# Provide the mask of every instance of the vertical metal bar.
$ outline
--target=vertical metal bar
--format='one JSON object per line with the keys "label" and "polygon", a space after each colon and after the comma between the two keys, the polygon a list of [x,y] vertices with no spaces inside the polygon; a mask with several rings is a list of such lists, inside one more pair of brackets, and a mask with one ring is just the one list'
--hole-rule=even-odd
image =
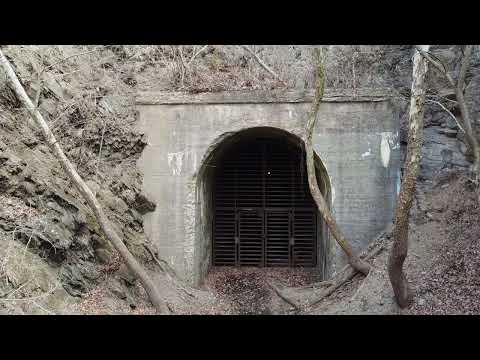
{"label": "vertical metal bar", "polygon": [[267,205],[266,204],[266,148],[267,144],[264,142],[262,148],[261,160],[262,182],[262,192],[263,202],[262,202],[264,209]]}
{"label": "vertical metal bar", "polygon": [[295,165],[293,159],[292,161],[292,156],[290,156],[290,165],[291,181],[290,185],[291,193],[291,206],[293,209],[295,202]]}
{"label": "vertical metal bar", "polygon": [[290,267],[294,266],[294,244],[293,240],[294,234],[293,210],[291,208],[288,212],[288,227],[289,231],[288,231],[289,251],[289,259],[288,259]]}
{"label": "vertical metal bar", "polygon": [[235,230],[235,241],[234,245],[235,253],[235,266],[239,266],[239,244],[240,228],[239,230],[240,224],[240,215],[237,209],[238,184],[238,171],[236,167],[234,169],[234,208]]}
{"label": "vertical metal bar", "polygon": [[263,231],[262,244],[262,266],[265,267],[265,260],[267,248],[268,236],[265,226],[266,221],[265,220],[265,207],[267,206],[266,201],[266,156],[267,146],[266,142],[263,142],[262,147],[261,161],[262,181],[262,203],[263,207],[262,211],[263,215],[263,226],[262,233]]}
{"label": "vertical metal bar", "polygon": [[314,267],[317,266],[318,250],[318,228],[317,230],[318,222],[318,215],[316,211],[314,211],[313,214],[314,227],[314,231],[313,233],[314,237],[313,242],[314,242],[313,247],[313,251],[314,255],[313,258],[313,262],[312,266]]}
{"label": "vertical metal bar", "polygon": [[214,205],[213,215],[211,223],[212,227],[212,243],[211,256],[212,256],[211,260],[211,264],[215,265],[216,263],[216,255],[215,250],[216,246],[216,214],[215,205]]}
{"label": "vertical metal bar", "polygon": [[240,212],[235,211],[235,246],[234,244],[235,250],[235,266],[239,266],[239,252],[240,224]]}
{"label": "vertical metal bar", "polygon": [[295,170],[294,172],[295,167],[293,163],[292,158],[294,159],[294,156],[290,156],[290,164],[291,182],[290,186],[291,192],[291,208],[289,212],[289,265],[290,267],[294,266],[294,247],[292,239],[293,239],[295,230],[294,227],[293,214],[295,203],[295,180],[294,176]]}
{"label": "vertical metal bar", "polygon": [[265,208],[264,208],[261,213],[262,213],[262,261],[262,267],[266,267],[266,254],[268,247],[268,240],[266,230],[267,217]]}
{"label": "vertical metal bar", "polygon": [[216,262],[215,246],[216,242],[216,200],[215,202],[216,194],[216,185],[215,181],[217,176],[217,172],[215,168],[213,171],[212,181],[213,183],[212,190],[209,195],[211,203],[211,209],[213,209],[213,215],[211,221],[211,227],[212,225],[211,232],[212,236],[211,243],[211,258],[210,265],[211,265],[215,266]]}

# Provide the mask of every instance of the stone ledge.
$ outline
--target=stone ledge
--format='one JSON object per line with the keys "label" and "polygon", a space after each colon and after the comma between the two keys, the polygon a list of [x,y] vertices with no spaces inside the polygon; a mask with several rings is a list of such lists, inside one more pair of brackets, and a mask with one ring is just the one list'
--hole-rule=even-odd
{"label": "stone ledge", "polygon": [[[308,103],[312,101],[314,96],[314,89],[298,90],[290,90],[244,90],[236,91],[193,93],[181,92],[159,91],[141,92],[136,95],[136,105],[170,105],[193,104],[239,104],[244,103],[248,104],[259,103]],[[392,98],[392,92],[387,89],[360,88],[355,91],[352,89],[344,90],[326,89],[323,102],[375,102],[386,101]]]}

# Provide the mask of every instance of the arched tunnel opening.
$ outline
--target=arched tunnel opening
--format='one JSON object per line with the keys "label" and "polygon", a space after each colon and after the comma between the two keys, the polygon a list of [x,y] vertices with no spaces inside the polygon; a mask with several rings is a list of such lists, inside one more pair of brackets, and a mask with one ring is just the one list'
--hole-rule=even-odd
{"label": "arched tunnel opening", "polygon": [[[267,127],[258,127],[240,131],[226,137],[209,154],[199,174],[200,215],[203,241],[201,260],[199,264],[201,280],[212,267],[226,267],[313,268],[321,279],[328,277],[329,267],[329,240],[327,227],[317,209],[309,189],[303,142],[299,137],[283,130]],[[317,180],[321,191],[329,204],[331,200],[330,183],[327,172],[317,155],[315,160]]]}

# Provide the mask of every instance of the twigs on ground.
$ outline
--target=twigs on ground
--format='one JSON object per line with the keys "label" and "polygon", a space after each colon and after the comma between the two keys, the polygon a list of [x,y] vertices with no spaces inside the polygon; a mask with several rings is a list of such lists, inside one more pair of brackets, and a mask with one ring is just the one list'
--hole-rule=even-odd
{"label": "twigs on ground", "polygon": [[17,287],[0,295],[0,299],[5,298],[19,291],[20,290],[33,280],[34,279],[30,279],[21,284]]}
{"label": "twigs on ground", "polygon": [[[54,292],[59,288],[59,284],[57,282],[51,289],[44,293],[40,295],[31,297],[19,298],[8,298],[0,299],[0,301],[5,301],[3,302],[12,301],[32,301],[45,298],[46,297],[50,295]],[[15,292],[16,292],[21,289],[17,288]],[[12,291],[12,293],[10,295],[14,293]],[[26,285],[26,284],[27,283],[23,284]]]}
{"label": "twigs on ground", "polygon": [[44,68],[42,72],[43,73],[48,70],[70,59],[74,57],[76,57],[86,55],[95,52],[99,51],[103,48],[101,47],[96,48],[96,49],[83,52],[74,54],[66,57]]}

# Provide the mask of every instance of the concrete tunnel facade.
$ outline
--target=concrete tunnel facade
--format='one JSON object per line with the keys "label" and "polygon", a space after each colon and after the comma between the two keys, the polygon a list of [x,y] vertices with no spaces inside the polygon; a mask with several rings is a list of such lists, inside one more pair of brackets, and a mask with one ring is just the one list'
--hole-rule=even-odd
{"label": "concrete tunnel facade", "polygon": [[[313,98],[313,91],[282,90],[278,91],[240,91],[213,93],[189,94],[177,92],[151,92],[138,94],[136,104],[139,117],[138,127],[147,137],[147,145],[137,164],[143,174],[143,190],[157,205],[156,210],[143,216],[146,235],[159,250],[160,257],[169,263],[178,275],[193,285],[200,285],[212,263],[212,207],[211,200],[213,168],[216,160],[233,140],[246,141],[257,133],[273,138],[281,138],[303,150],[302,138]],[[364,249],[393,219],[400,178],[399,112],[395,102],[385,89],[358,89],[354,92],[327,90],[319,111],[313,137],[316,156],[317,179],[335,217],[344,233],[358,252]],[[330,237],[325,226],[320,226],[317,245],[318,260],[317,267],[326,280],[347,263],[342,251]]]}

